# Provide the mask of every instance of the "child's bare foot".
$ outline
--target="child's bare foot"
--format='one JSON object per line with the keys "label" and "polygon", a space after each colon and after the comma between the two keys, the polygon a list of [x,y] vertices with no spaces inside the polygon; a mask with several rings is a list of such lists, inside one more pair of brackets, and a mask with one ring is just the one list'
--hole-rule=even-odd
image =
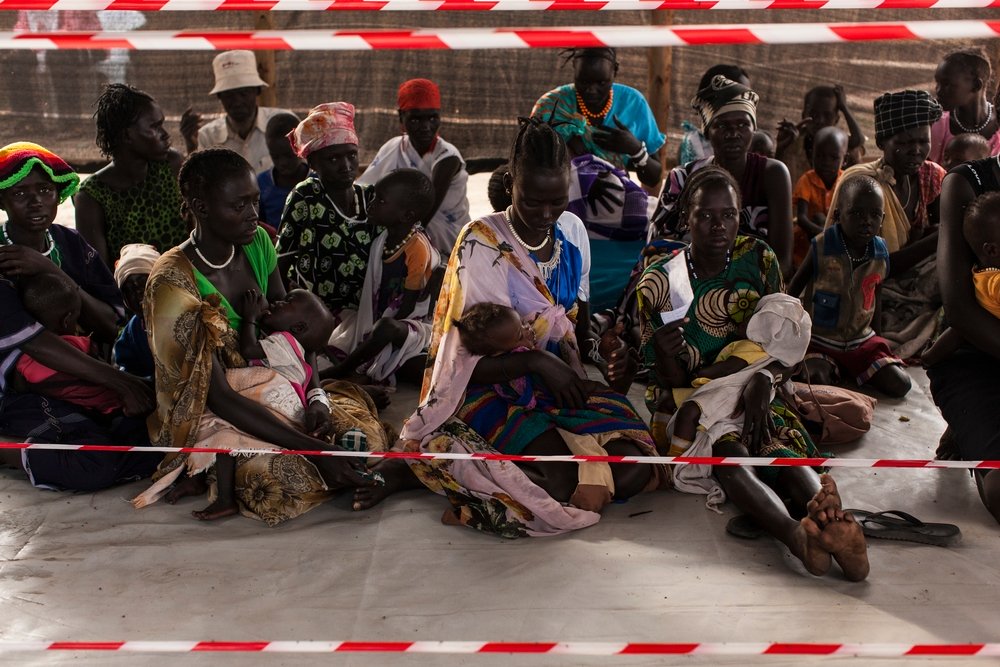
{"label": "child's bare foot", "polygon": [[165,501],[169,504],[174,504],[182,498],[190,496],[196,496],[205,494],[208,489],[205,473],[200,473],[189,477],[185,476],[172,487],[165,497]]}
{"label": "child's bare foot", "polygon": [[196,510],[191,512],[193,517],[202,521],[210,521],[238,514],[238,505],[235,500],[226,500],[218,499],[202,510]]}
{"label": "child's bare foot", "polygon": [[830,522],[843,519],[842,502],[835,480],[828,474],[822,474],[820,478],[821,488],[807,505],[808,516],[821,528]]}
{"label": "child's bare foot", "polygon": [[822,576],[828,572],[832,564],[831,555],[820,543],[822,532],[819,526],[809,517],[804,517],[794,532],[791,548],[794,555],[799,558],[809,573],[818,576]]}
{"label": "child's bare foot", "polygon": [[610,492],[606,486],[591,484],[578,484],[573,494],[569,500],[569,504],[580,509],[600,513],[613,500]]}
{"label": "child's bare foot", "polygon": [[371,470],[380,474],[384,478],[384,483],[371,486],[356,488],[354,493],[353,510],[360,511],[370,509],[395,492],[411,488],[418,488],[420,484],[406,462],[398,459],[384,459]]}
{"label": "child's bare foot", "polygon": [[850,581],[862,581],[868,576],[870,569],[867,553],[867,547],[862,528],[848,513],[843,519],[828,523],[822,530],[818,539],[818,544],[828,552],[842,569],[846,578]]}

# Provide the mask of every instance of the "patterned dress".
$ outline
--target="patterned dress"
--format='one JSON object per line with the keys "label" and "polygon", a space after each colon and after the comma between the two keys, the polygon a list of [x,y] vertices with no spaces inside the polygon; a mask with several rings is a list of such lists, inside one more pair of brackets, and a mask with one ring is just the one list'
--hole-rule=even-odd
{"label": "patterned dress", "polygon": [[310,176],[293,190],[289,196],[282,216],[277,247],[279,257],[290,256],[294,259],[285,277],[290,282],[296,283],[320,296],[335,315],[345,309],[357,310],[363,288],[373,235],[367,221],[367,209],[374,195],[374,186],[353,185],[358,205],[358,214],[354,217],[346,216],[331,200],[318,177]]}
{"label": "patterned dress", "polygon": [[[754,312],[761,296],[782,292],[784,287],[776,256],[766,244],[751,237],[737,236],[728,266],[717,276],[701,279],[690,276],[694,300],[687,314],[690,321],[684,327],[685,351],[682,355],[690,373],[715,362],[720,351],[727,345],[741,338],[741,332]],[[637,290],[641,332],[641,354],[645,367],[653,369],[656,359],[652,340],[654,332],[663,325],[660,313],[672,310],[669,280],[663,267],[671,260],[669,256],[647,268],[640,280]],[[802,424],[785,406],[779,397],[771,403],[771,413],[776,429],[771,435],[771,440],[749,454],[755,456],[803,457],[816,455],[816,449]],[[646,394],[647,405],[653,414],[653,436],[664,449],[670,444],[661,440],[666,437],[665,425],[670,417],[658,411],[661,395],[672,388],[659,386],[655,372],[651,374]],[[720,442],[740,440],[738,433],[721,437]],[[763,477],[778,469],[762,468],[757,471]]]}
{"label": "patterned dress", "polygon": [[162,253],[183,242],[189,233],[187,224],[181,218],[181,196],[177,180],[168,162],[149,162],[146,180],[123,191],[114,190],[95,175],[88,178],[81,184],[81,191],[85,192],[101,206],[105,217],[107,245],[112,263],[117,259],[122,246],[133,243],[143,243],[152,245]]}

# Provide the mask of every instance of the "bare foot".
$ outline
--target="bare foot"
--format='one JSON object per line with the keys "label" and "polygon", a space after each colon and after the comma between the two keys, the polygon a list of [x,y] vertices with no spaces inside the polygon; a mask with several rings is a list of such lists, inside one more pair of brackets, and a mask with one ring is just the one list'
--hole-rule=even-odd
{"label": "bare foot", "polygon": [[600,513],[612,500],[611,494],[606,486],[590,484],[578,484],[572,496],[570,497],[569,502],[573,506],[583,510]]}
{"label": "bare foot", "polygon": [[235,500],[224,500],[218,499],[202,510],[191,511],[193,517],[202,521],[210,521],[238,514],[238,506]]}
{"label": "bare foot", "polygon": [[411,488],[419,487],[420,483],[416,478],[405,461],[397,459],[384,459],[372,469],[372,473],[380,473],[385,482],[374,486],[358,487],[354,493],[353,510],[360,511],[370,509],[395,492]]}
{"label": "bare foot", "polygon": [[819,526],[809,517],[802,518],[793,536],[793,542],[790,546],[794,555],[800,559],[809,573],[818,576],[822,576],[828,572],[832,564],[830,552],[822,547],[820,543],[822,532]]}
{"label": "bare foot", "polygon": [[807,505],[808,516],[821,528],[830,522],[843,519],[842,502],[835,480],[828,474],[822,474],[820,478],[821,488]]}
{"label": "bare foot", "polygon": [[186,476],[176,483],[166,495],[164,500],[169,504],[174,504],[182,498],[190,496],[196,496],[205,494],[208,489],[205,473],[201,473],[188,477]]}
{"label": "bare foot", "polygon": [[824,549],[831,554],[843,571],[847,580],[856,582],[862,581],[868,576],[870,569],[867,553],[867,547],[862,528],[851,515],[847,514],[844,519],[828,523],[822,530],[818,539],[818,544]]}

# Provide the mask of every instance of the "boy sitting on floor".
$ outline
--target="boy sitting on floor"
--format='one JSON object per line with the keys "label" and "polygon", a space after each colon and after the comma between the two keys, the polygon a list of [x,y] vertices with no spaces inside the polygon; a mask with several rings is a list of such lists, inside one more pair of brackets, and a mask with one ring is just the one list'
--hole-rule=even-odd
{"label": "boy sitting on floor", "polygon": [[398,372],[406,379],[420,382],[431,332],[432,303],[439,281],[432,279],[441,258],[420,225],[434,212],[435,195],[431,180],[421,172],[414,169],[397,169],[376,183],[374,200],[368,210],[368,223],[382,232],[374,240],[356,320],[339,325],[330,340],[331,356],[340,356],[342,360],[320,375],[323,379],[348,377],[359,372],[376,382],[393,383]]}
{"label": "boy sitting on floor", "polygon": [[257,174],[257,180],[260,191],[260,216],[270,236],[274,239],[279,226],[286,201],[293,188],[308,177],[310,170],[307,162],[296,154],[287,137],[298,125],[301,119],[289,112],[281,112],[269,119],[265,131],[265,141],[273,166]]}
{"label": "boy sitting on floor", "polygon": [[842,183],[837,208],[832,214],[835,223],[812,241],[810,251],[789,286],[788,294],[798,297],[805,290],[802,302],[812,318],[812,340],[804,363],[809,381],[815,384],[835,384],[841,373],[854,378],[858,385],[868,385],[891,397],[902,397],[911,389],[910,379],[902,369],[903,361],[894,355],[887,340],[879,336],[873,326],[879,326],[880,286],[889,273],[889,255],[885,242],[879,235],[885,214],[882,187],[868,175],[852,175]]}
{"label": "boy sitting on floor", "polygon": [[[21,298],[25,308],[45,329],[59,336],[69,344],[92,356],[97,355],[89,336],[78,335],[78,320],[81,309],[81,300],[78,286],[61,275],[43,272],[21,283]],[[28,391],[64,401],[106,415],[123,411],[123,402],[117,393],[103,386],[92,384],[80,379],[51,369],[23,353],[18,359],[12,385],[19,391]]]}
{"label": "boy sitting on floor", "polygon": [[776,157],[788,167],[792,183],[797,183],[799,178],[814,165],[811,163],[816,135],[820,129],[838,125],[840,114],[843,114],[849,133],[848,152],[850,164],[858,163],[864,152],[865,137],[847,104],[843,86],[815,86],[806,93],[801,114],[802,120],[797,124],[785,120],[780,123],[777,138]]}
{"label": "boy sitting on floor", "polygon": [[145,286],[153,266],[161,255],[153,246],[144,244],[129,244],[122,247],[120,255],[115,267],[114,278],[122,293],[125,306],[132,316],[120,333],[114,344],[112,352],[114,364],[122,370],[133,375],[146,378],[152,378],[154,374],[154,365],[143,317],[143,302]]}
{"label": "boy sitting on floor", "polygon": [[802,175],[795,185],[792,200],[795,219],[793,250],[793,263],[797,268],[808,254],[811,239],[823,232],[835,187],[842,173],[841,166],[847,153],[848,139],[845,133],[837,127],[827,127],[817,131],[813,144],[812,163],[814,168]]}

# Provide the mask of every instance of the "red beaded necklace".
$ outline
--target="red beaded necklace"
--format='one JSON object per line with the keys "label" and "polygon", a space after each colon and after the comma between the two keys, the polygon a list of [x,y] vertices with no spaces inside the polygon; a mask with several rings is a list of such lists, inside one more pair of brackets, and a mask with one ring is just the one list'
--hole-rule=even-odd
{"label": "red beaded necklace", "polygon": [[575,90],[576,98],[579,109],[586,119],[588,124],[593,124],[592,121],[604,118],[609,113],[613,103],[613,89],[610,90],[608,99],[606,103],[599,113],[592,113],[588,108],[578,90]]}

